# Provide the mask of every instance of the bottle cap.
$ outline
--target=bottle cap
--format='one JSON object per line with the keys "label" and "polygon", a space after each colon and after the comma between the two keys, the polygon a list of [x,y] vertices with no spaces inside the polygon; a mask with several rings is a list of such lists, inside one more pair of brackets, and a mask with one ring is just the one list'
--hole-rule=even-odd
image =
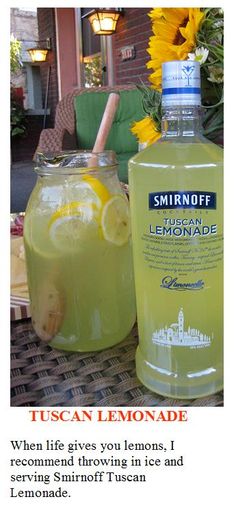
{"label": "bottle cap", "polygon": [[200,70],[200,66],[199,62],[187,60],[189,61],[173,61],[162,63],[162,106],[188,105],[201,105]]}

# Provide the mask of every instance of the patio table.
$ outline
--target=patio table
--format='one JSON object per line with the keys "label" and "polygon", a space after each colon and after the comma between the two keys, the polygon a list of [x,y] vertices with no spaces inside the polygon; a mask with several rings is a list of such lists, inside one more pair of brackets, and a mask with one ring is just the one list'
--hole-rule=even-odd
{"label": "patio table", "polygon": [[33,330],[30,319],[12,322],[11,341],[11,406],[113,406],[137,407],[144,406],[172,407],[193,406],[223,406],[223,391],[208,397],[186,400],[175,399],[157,395],[143,386],[136,376],[135,369],[135,352],[138,341],[137,325],[135,325],[131,332],[123,342],[111,348],[99,352],[79,353],[55,350],[40,340]]}

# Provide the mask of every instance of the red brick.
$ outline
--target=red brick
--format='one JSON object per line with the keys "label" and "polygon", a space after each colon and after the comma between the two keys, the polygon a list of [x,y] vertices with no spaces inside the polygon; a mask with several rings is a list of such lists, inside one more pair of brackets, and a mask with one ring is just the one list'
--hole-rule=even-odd
{"label": "red brick", "polygon": [[[151,21],[147,14],[152,9],[129,8],[131,9],[124,9],[124,15],[119,22],[117,33],[114,35],[115,63],[116,84],[135,83],[140,82],[140,79],[146,83],[148,83],[148,78],[150,71],[146,69],[146,64],[150,58],[146,50],[147,50],[149,39],[152,34],[151,25]],[[135,45],[136,55],[135,60],[121,61],[120,50],[125,45]]]}

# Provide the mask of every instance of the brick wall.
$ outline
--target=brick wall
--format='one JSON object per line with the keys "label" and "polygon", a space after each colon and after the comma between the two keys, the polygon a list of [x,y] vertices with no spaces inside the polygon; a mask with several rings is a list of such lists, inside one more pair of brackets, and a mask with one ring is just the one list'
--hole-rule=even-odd
{"label": "brick wall", "polygon": [[52,42],[52,49],[49,53],[47,58],[47,62],[41,64],[42,87],[43,91],[43,102],[45,97],[49,64],[51,69],[50,74],[49,90],[48,99],[48,106],[50,109],[50,116],[47,120],[47,124],[46,127],[54,126],[55,111],[58,100],[58,87],[57,74],[56,51],[56,43],[55,20],[54,8],[37,8],[39,40],[44,40],[48,37],[50,37]]}
{"label": "brick wall", "polygon": [[[151,71],[146,69],[146,64],[150,58],[146,50],[148,46],[149,37],[152,35],[151,26],[151,20],[147,13],[152,9],[132,8],[124,9],[124,14],[119,20],[116,33],[114,36],[114,57],[115,79],[115,84],[140,83],[140,77],[144,83],[148,83],[148,76]],[[136,54],[135,59],[131,60],[122,61],[120,53],[121,47],[134,45]]]}

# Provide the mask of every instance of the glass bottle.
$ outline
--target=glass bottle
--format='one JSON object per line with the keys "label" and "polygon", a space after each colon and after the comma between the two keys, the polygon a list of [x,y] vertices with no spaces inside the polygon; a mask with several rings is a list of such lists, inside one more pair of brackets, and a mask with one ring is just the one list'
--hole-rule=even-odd
{"label": "glass bottle", "polygon": [[163,64],[162,74],[163,78],[162,101],[163,107],[162,138],[133,157],[129,163],[129,176],[132,232],[139,340],[136,358],[137,375],[144,385],[160,394],[180,398],[194,398],[214,393],[222,389],[223,341],[223,155],[222,149],[202,136],[200,111],[200,67],[198,62],[174,61]]}
{"label": "glass bottle", "polygon": [[96,154],[86,151],[47,155],[39,155],[35,170],[38,175],[37,183],[30,197],[25,216],[24,235],[29,290],[31,303],[32,323],[38,336],[55,348],[73,351],[95,351],[110,347],[123,340],[132,328],[136,317],[131,246],[129,202],[117,178],[117,164],[115,155],[111,150]]}

